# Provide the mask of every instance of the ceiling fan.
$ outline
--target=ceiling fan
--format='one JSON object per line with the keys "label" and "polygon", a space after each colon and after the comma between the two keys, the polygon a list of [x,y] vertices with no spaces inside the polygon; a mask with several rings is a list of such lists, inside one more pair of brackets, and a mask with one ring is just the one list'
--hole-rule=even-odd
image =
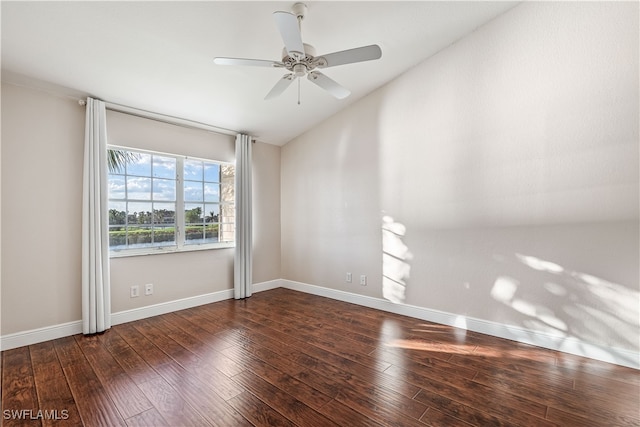
{"label": "ceiling fan", "polygon": [[[350,91],[317,70],[347,64],[379,59],[383,53],[378,45],[371,45],[317,56],[314,47],[302,42],[301,23],[307,11],[307,6],[302,3],[295,3],[292,8],[292,13],[281,11],[274,12],[273,16],[285,45],[281,61],[219,57],[214,58],[214,63],[221,65],[233,65],[283,68],[288,71],[275,85],[265,97],[265,100],[273,99],[285,91],[293,81],[301,78],[306,75],[308,80],[325,90],[338,99],[349,97]],[[298,87],[298,104],[300,104]]]}

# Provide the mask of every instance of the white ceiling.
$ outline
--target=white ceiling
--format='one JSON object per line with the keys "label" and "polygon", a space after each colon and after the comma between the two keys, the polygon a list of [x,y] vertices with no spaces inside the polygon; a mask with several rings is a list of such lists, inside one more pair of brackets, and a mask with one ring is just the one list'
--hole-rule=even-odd
{"label": "white ceiling", "polygon": [[277,100],[263,101],[264,96],[284,73],[281,69],[221,66],[213,64],[213,57],[220,56],[280,60],[283,44],[271,14],[278,10],[290,11],[294,2],[244,1],[171,2],[155,1],[131,2],[3,2],[1,6],[2,32],[2,76],[4,81],[50,83],[71,89],[67,94],[86,94],[111,102],[158,113],[179,117],[250,134],[265,142],[281,145],[307,130],[514,6],[517,2],[431,2],[427,1],[351,2],[307,1],[308,13],[302,25],[303,41],[312,45],[321,54],[377,43],[383,51],[381,60],[341,66],[324,70],[325,74],[351,90],[352,95],[339,101],[306,80],[301,81],[301,105],[297,105],[297,87],[294,83]]}

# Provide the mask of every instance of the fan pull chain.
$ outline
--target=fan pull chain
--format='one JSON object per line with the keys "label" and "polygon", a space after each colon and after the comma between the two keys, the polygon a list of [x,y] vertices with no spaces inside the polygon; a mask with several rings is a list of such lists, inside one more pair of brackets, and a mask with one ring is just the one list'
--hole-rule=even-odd
{"label": "fan pull chain", "polygon": [[297,79],[298,83],[298,105],[300,105],[301,104],[300,99],[300,78]]}

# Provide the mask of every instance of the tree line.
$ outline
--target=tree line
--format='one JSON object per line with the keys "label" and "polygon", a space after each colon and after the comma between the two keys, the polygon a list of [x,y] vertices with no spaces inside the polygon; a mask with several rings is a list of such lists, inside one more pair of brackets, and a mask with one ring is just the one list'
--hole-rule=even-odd
{"label": "tree line", "polygon": [[[120,211],[116,209],[109,209],[109,225],[142,224],[175,224],[175,211],[164,209],[157,209],[152,212],[148,211],[135,212],[127,214],[125,211]],[[194,223],[203,223],[202,210],[201,206],[192,209],[185,211],[185,221],[187,224]],[[219,215],[213,211],[203,218],[205,223],[215,223],[219,222]]]}

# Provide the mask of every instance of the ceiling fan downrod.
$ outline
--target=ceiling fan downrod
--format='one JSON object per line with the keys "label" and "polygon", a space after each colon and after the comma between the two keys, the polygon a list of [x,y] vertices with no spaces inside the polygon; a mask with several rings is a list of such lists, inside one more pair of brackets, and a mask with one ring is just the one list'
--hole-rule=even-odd
{"label": "ceiling fan downrod", "polygon": [[297,17],[299,25],[301,31],[301,23],[305,16],[308,9],[307,5],[303,3],[299,2],[295,3],[292,7],[292,13]]}

